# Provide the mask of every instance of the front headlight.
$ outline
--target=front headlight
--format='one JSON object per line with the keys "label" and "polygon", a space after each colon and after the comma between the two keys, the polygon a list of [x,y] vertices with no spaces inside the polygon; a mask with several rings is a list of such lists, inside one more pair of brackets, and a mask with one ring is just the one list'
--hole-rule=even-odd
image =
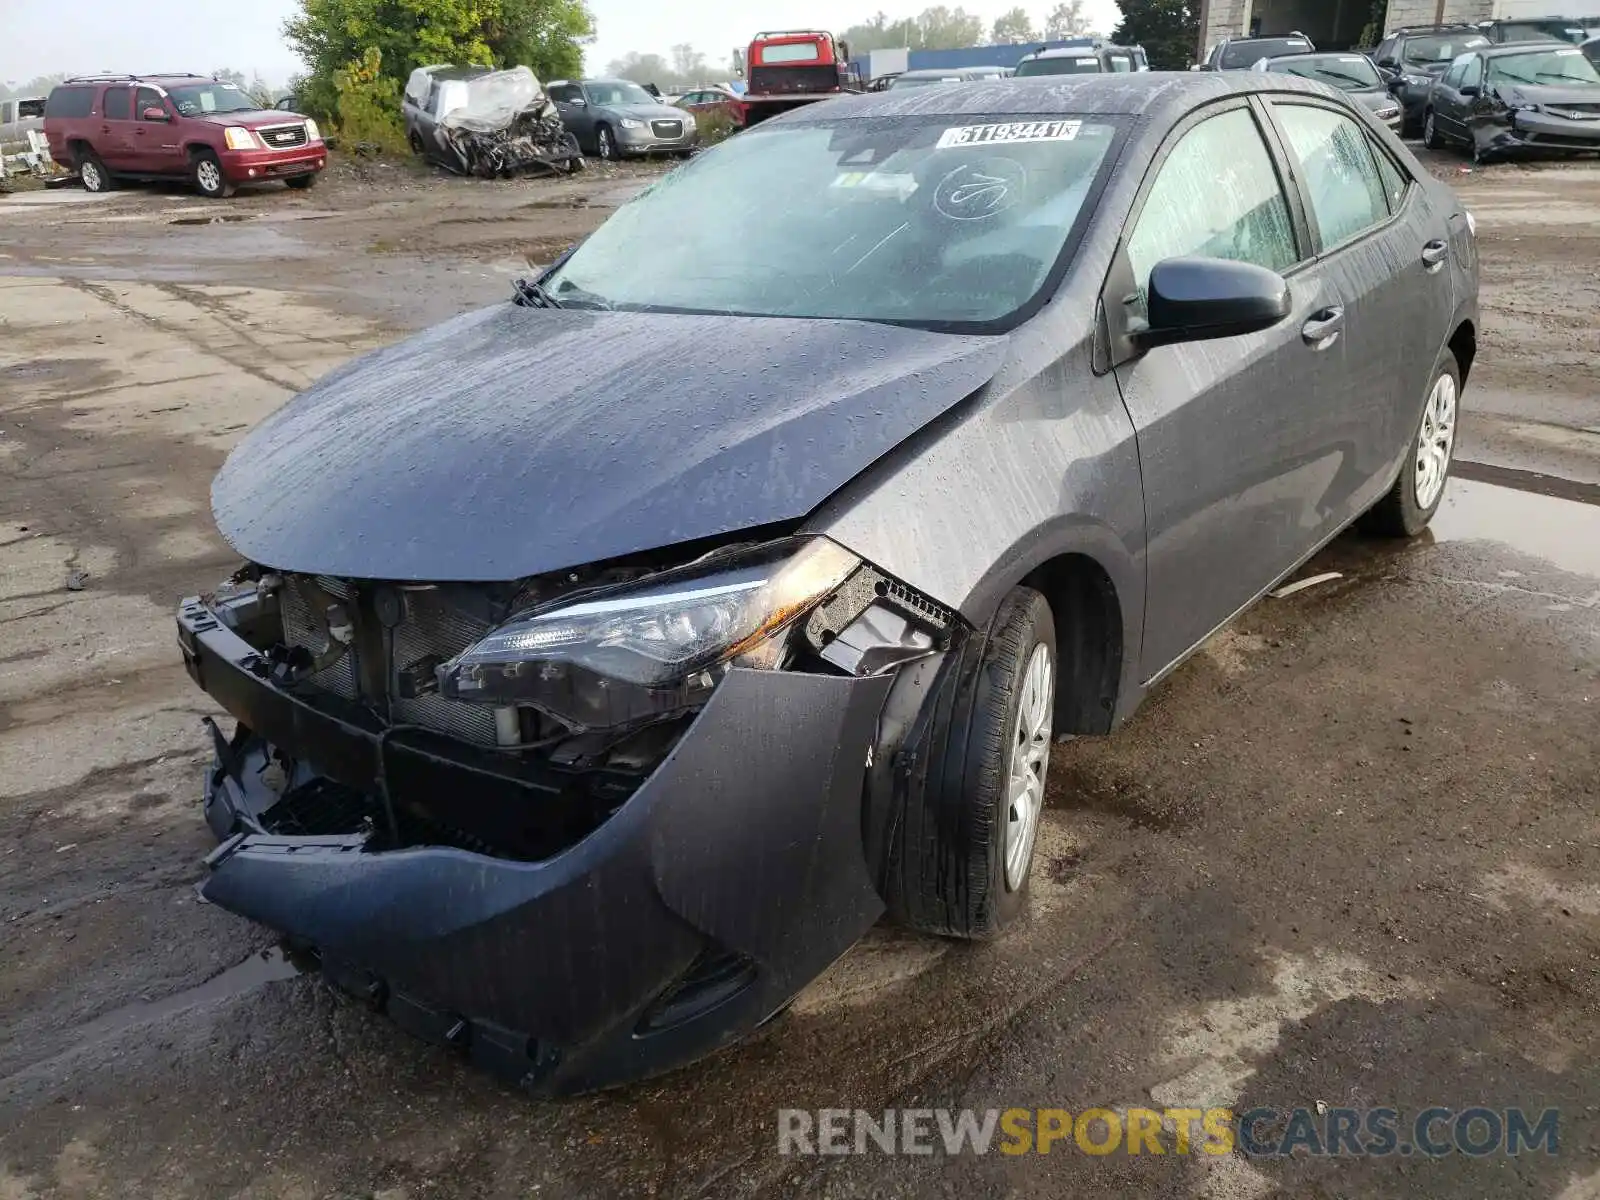
{"label": "front headlight", "polygon": [[621,128],[632,130],[644,129],[644,122],[630,118],[623,118],[620,122]]}
{"label": "front headlight", "polygon": [[1410,87],[1431,88],[1433,81],[1431,77],[1424,75],[1402,74],[1400,78],[1402,83]]}
{"label": "front headlight", "polygon": [[225,146],[231,150],[251,150],[261,148],[254,134],[251,130],[241,127],[225,127]]}
{"label": "front headlight", "polygon": [[305,122],[306,135],[308,142],[320,140],[320,131],[318,126],[314,120],[308,118]]}
{"label": "front headlight", "polygon": [[440,692],[448,698],[504,705],[527,703],[578,729],[609,728],[667,715],[704,702],[733,659],[769,666],[777,664],[778,634],[830,594],[861,564],[854,555],[824,538],[772,543],[747,553],[722,555],[627,585],[519,614],[436,671]]}
{"label": "front headlight", "polygon": [[1376,116],[1381,120],[1386,120],[1391,119],[1399,115],[1401,110],[1397,105],[1383,108],[1376,110]]}

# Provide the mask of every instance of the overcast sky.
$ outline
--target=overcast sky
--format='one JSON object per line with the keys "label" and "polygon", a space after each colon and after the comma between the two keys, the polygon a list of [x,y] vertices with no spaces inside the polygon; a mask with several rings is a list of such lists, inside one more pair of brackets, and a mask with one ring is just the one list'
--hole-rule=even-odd
{"label": "overcast sky", "polygon": [[[150,5],[131,0],[0,0],[0,81],[17,82],[57,71],[208,71],[229,68],[282,83],[300,67],[281,35],[282,21],[297,8],[293,0],[189,0],[179,5]],[[901,8],[885,0],[750,0],[734,5],[706,0],[590,0],[600,36],[586,51],[588,69],[596,72],[631,50],[667,54],[673,44],[689,41],[714,61],[726,61],[730,51],[760,29],[811,27],[841,29],[882,9],[893,18],[919,12],[929,0],[914,0]],[[1086,0],[1085,11],[1099,29],[1108,33],[1117,19],[1113,0]],[[962,5],[990,20],[1017,1],[978,0]],[[1054,0],[1023,0],[1038,25],[1042,23]]]}

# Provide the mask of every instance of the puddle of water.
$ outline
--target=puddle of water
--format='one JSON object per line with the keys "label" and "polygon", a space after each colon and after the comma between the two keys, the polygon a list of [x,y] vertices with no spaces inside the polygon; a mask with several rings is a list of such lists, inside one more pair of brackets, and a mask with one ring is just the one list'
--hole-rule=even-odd
{"label": "puddle of water", "polygon": [[195,987],[155,1001],[129,1005],[98,1018],[79,1030],[75,1039],[80,1047],[98,1043],[133,1029],[157,1022],[193,1008],[242,995],[273,982],[289,979],[301,974],[301,968],[278,946],[263,951]]}
{"label": "puddle of water", "polygon": [[251,214],[216,214],[212,215],[181,217],[171,218],[168,223],[174,225],[192,226],[241,222],[251,219]]}
{"label": "puddle of water", "polygon": [[1600,579],[1600,505],[1456,478],[1451,480],[1444,499],[1430,526],[1434,541],[1491,541],[1545,560],[1565,571]]}

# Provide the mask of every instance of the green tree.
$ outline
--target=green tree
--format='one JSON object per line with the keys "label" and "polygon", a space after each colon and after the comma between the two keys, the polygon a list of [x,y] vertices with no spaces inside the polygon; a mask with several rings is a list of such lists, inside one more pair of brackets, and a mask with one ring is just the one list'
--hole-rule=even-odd
{"label": "green tree", "polygon": [[301,104],[314,115],[339,115],[338,73],[368,64],[368,51],[376,51],[378,73],[401,88],[410,72],[418,66],[441,63],[529,66],[542,79],[578,74],[581,70],[581,43],[593,36],[593,20],[583,0],[300,0],[300,12],[285,24],[285,36],[307,67]]}
{"label": "green tree", "polygon": [[1083,0],[1062,0],[1051,11],[1046,20],[1044,37],[1048,40],[1060,40],[1081,36],[1089,32],[1090,23],[1083,13]]}
{"label": "green tree", "polygon": [[985,27],[982,18],[959,7],[952,9],[941,5],[925,9],[916,19],[921,38],[920,47],[930,49],[952,49],[980,45],[984,38]]}
{"label": "green tree", "polygon": [[1016,7],[1004,13],[994,21],[991,36],[992,41],[996,44],[1019,44],[1036,42],[1040,40],[1039,34],[1034,29],[1027,11],[1021,7]]}
{"label": "green tree", "polygon": [[1120,0],[1123,22],[1114,30],[1113,39],[1119,44],[1144,46],[1151,68],[1158,70],[1184,70],[1195,61],[1198,46],[1199,24],[1196,0]]}
{"label": "green tree", "polygon": [[683,82],[696,82],[705,75],[707,68],[705,55],[697,50],[689,43],[674,45],[671,50],[674,74]]}

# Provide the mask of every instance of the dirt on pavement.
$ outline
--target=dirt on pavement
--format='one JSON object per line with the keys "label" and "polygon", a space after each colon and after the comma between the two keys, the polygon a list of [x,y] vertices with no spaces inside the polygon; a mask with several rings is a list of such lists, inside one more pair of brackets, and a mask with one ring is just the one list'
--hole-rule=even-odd
{"label": "dirt on pavement", "polygon": [[[213,584],[236,563],[209,520],[209,479],[244,431],[326,370],[417,327],[506,296],[513,276],[553,257],[659,172],[649,165],[599,169],[575,180],[480,183],[381,164],[345,165],[305,196],[270,189],[218,205],[178,192],[32,193],[0,202],[0,1198],[50,1197],[900,1196],[1593,1196],[1600,1187],[1600,441],[1600,169],[1589,163],[1498,166],[1462,174],[1458,160],[1432,156],[1478,218],[1485,281],[1479,360],[1467,390],[1460,470],[1431,533],[1403,547],[1344,537],[1305,569],[1341,578],[1253,609],[1163,684],[1126,730],[1056,749],[1029,918],[1001,942],[968,946],[878,929],[753,1041],[659,1081],[569,1102],[531,1102],[403,1033],[281,961],[270,934],[195,899],[210,843],[197,806],[210,701],[186,679],[173,639],[173,602]],[[778,1109],[1317,1106],[1561,1109],[1560,1153],[1433,1160],[1091,1155],[790,1157],[778,1154]]]}

